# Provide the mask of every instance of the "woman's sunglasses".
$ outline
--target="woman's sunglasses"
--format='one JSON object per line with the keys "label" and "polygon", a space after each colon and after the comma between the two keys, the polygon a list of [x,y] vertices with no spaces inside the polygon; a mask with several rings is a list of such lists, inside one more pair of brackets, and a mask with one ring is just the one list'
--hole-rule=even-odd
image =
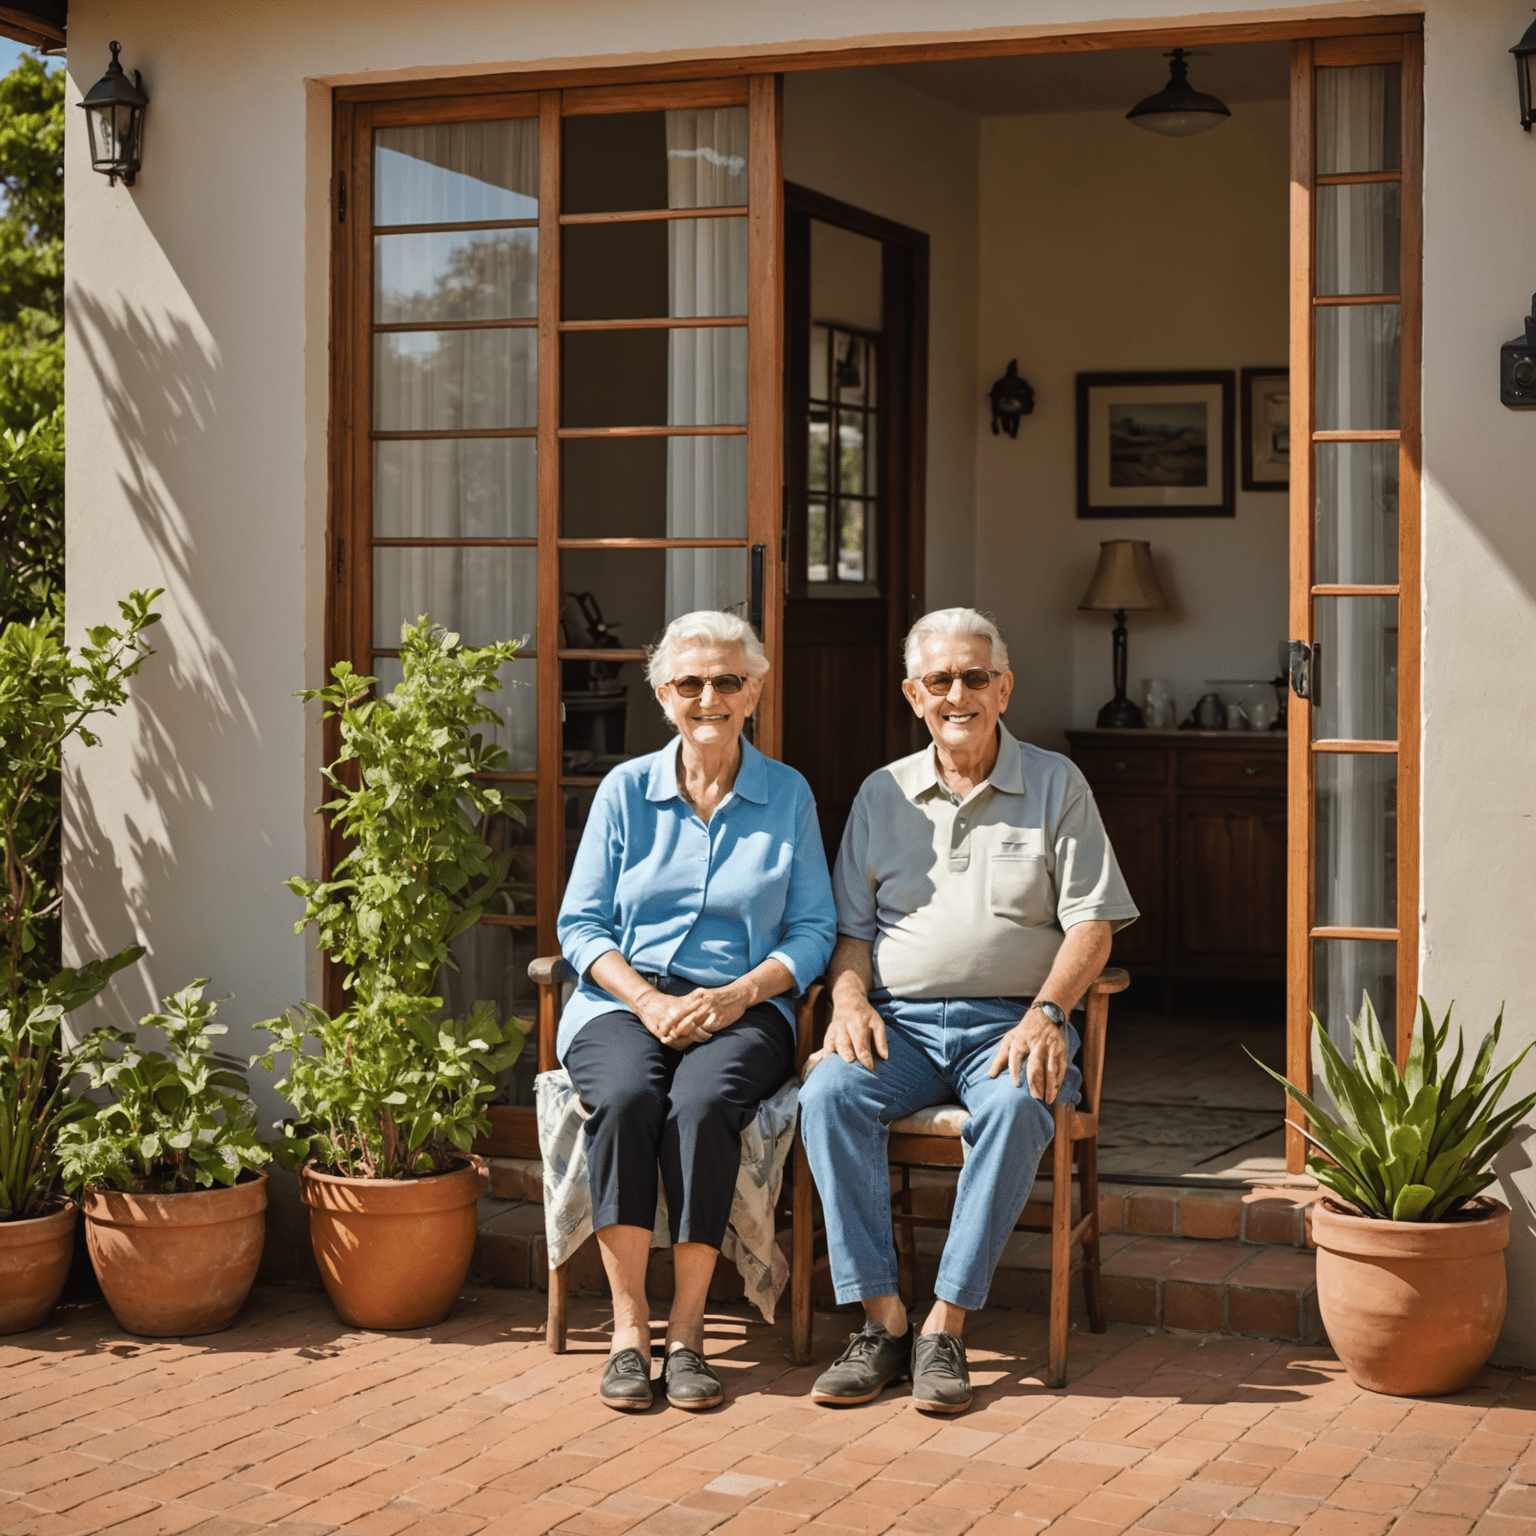
{"label": "woman's sunglasses", "polygon": [[930,694],[936,697],[945,697],[951,691],[954,679],[958,675],[964,687],[970,691],[981,691],[990,686],[991,680],[1001,675],[1000,672],[979,668],[970,668],[957,674],[952,672],[936,672],[925,675],[920,681]]}
{"label": "woman's sunglasses", "polygon": [[672,680],[670,684],[681,697],[692,700],[701,696],[706,685],[711,685],[717,695],[726,696],[737,694],[744,685],[745,680],[741,675],[727,673],[717,675],[706,679],[691,675]]}

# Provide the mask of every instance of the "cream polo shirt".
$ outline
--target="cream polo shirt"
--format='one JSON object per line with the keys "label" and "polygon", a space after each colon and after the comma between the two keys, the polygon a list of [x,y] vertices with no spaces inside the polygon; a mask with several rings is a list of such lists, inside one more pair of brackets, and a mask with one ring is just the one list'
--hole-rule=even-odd
{"label": "cream polo shirt", "polygon": [[861,786],[847,822],[833,876],[839,932],[873,942],[875,983],[901,998],[1031,997],[1042,987],[1068,928],[1085,921],[1107,920],[1116,931],[1138,917],[1084,776],[1068,758],[1018,741],[999,723],[999,754],[990,778],[959,803],[941,780],[934,746],[875,771]]}

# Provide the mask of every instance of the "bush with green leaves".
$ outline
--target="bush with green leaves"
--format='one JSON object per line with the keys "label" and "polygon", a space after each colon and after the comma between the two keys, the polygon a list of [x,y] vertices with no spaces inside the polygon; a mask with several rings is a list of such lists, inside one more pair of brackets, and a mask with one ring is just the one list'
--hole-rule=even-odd
{"label": "bush with green leaves", "polygon": [[207,979],[200,979],[164,1001],[167,1013],[144,1016],[139,1028],[163,1031],[171,1053],[140,1049],[134,1034],[104,1026],[87,1034],[73,1053],[71,1067],[87,1076],[89,1089],[107,1096],[104,1102],[80,1099],[83,1109],[58,1131],[57,1148],[64,1184],[73,1193],[85,1188],[108,1188],[134,1193],[177,1193],[228,1185],[270,1161],[271,1153],[258,1139],[256,1110],[248,1097],[246,1079],[217,1060],[212,1041],[228,1029],[214,1022],[217,1003],[202,1000]]}
{"label": "bush with green leaves", "polygon": [[1322,1156],[1308,1158],[1308,1172],[1359,1214],[1384,1220],[1433,1222],[1454,1220],[1469,1200],[1495,1180],[1489,1164],[1536,1104],[1536,1093],[1501,1111],[1497,1108],[1512,1076],[1533,1046],[1529,1045],[1497,1073],[1490,1074],[1503,1023],[1503,1010],[1469,1062],[1460,1028],[1454,1056],[1445,1064],[1451,1010],[1437,1028],[1425,1000],[1404,1069],[1400,1073],[1367,997],[1353,1032],[1352,1060],[1346,1060],[1314,1015],[1312,1021],[1322,1076],[1338,1110],[1332,1115],[1279,1073],[1264,1067],[1309,1116],[1310,1126],[1301,1132]]}
{"label": "bush with green leaves", "polygon": [[328,1172],[370,1178],[401,1178],[438,1172],[459,1162],[489,1125],[486,1109],[499,1075],[517,1059],[524,1039],[520,1020],[499,1021],[491,1002],[476,1002],[465,1020],[446,1018],[436,988],[444,967],[454,965],[450,946],[488,911],[504,910],[513,852],[495,853],[483,831],[496,814],[523,821],[519,806],[481,776],[503,768],[507,754],[475,728],[501,721],[483,697],[499,688],[498,670],[518,653],[516,641],[472,649],[425,617],[401,630],[402,683],[385,699],[371,696],[376,680],[338,663],[330,686],[301,695],[320,700],[339,727],[341,752],[325,774],[335,797],[322,807],[349,847],[326,881],[295,878],[287,884],[306,901],[302,929],[315,922],[321,946],[341,968],[351,1004],[335,1018],[311,1003],[260,1026],[274,1036],[273,1048],[252,1061],[273,1070],[276,1055],[290,1057],[277,1086],[292,1107],[278,1153],[288,1167],[313,1158]]}

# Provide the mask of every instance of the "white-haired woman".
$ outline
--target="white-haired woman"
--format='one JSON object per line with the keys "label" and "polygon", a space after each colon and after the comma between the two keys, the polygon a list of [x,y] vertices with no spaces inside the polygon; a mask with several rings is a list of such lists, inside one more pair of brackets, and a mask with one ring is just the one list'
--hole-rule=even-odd
{"label": "white-haired woman", "polygon": [[673,620],[650,656],[647,678],[680,739],[659,751],[620,764],[598,786],[557,923],[562,952],[581,980],[561,1019],[557,1051],[589,1115],[584,1129],[596,1235],[615,1303],[615,1332],[599,1395],[612,1407],[637,1411],[651,1405],[650,1328],[645,1273],[659,1182],[665,1192],[673,1247],[674,1292],[660,1384],[673,1407],[706,1409],[723,1400],[721,1383],[702,1356],[706,1294],[729,1217],[744,1126],[794,1071],[793,998],[824,970],[835,938],[835,913],[813,798],[804,777],[743,741],[742,728],[757,704],[768,661],[752,628],[736,615],[703,610]]}

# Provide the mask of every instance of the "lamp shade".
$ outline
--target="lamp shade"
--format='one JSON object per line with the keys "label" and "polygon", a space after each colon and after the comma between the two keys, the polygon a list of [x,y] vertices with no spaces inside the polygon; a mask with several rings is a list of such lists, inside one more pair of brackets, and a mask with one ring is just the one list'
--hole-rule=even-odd
{"label": "lamp shade", "polygon": [[1154,570],[1148,541],[1122,539],[1102,542],[1097,566],[1078,609],[1093,611],[1165,610],[1169,606]]}

